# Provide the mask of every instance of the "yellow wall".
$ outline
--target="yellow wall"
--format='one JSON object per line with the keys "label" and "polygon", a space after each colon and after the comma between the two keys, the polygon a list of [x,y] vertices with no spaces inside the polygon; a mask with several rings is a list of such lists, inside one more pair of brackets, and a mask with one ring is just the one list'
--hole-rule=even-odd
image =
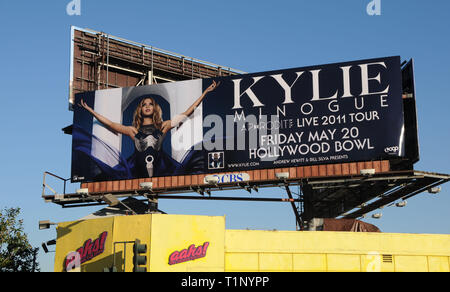
{"label": "yellow wall", "polygon": [[[112,268],[114,261],[118,272],[124,271],[131,272],[133,268],[133,242],[138,238],[142,244],[147,244],[147,271],[224,271],[225,217],[170,215],[155,215],[119,216],[109,218],[70,222],[59,224],[57,230],[57,240],[54,271],[61,272],[65,270],[64,263],[68,254],[82,246],[87,239],[95,240],[102,232],[107,231],[108,235],[103,253],[81,265],[81,272],[101,271],[105,268]],[[206,255],[191,260],[170,265],[169,256],[175,252],[181,252],[192,245],[196,248],[205,246],[207,242]]]}
{"label": "yellow wall", "polygon": [[[225,217],[219,217],[197,216],[175,215],[153,215],[151,237],[151,245],[150,270],[156,272],[166,271],[181,272],[181,271],[192,272],[196,271],[217,272],[224,271],[224,253],[225,231]],[[169,257],[173,252],[187,249],[193,244],[198,247],[206,242],[210,242],[205,257],[173,265],[169,265]]]}
{"label": "yellow wall", "polygon": [[[167,271],[181,272],[208,271],[244,272],[289,271],[297,272],[306,271],[387,271],[391,272],[418,271],[434,271],[450,272],[450,235],[410,234],[331,232],[259,231],[239,230],[225,230],[225,217],[219,217],[157,214],[153,215],[127,216],[63,223],[59,224],[55,260],[55,271],[63,271],[65,259],[68,253],[82,246],[88,239],[95,240],[103,232],[108,232],[104,252],[81,265],[81,271],[102,271],[106,267],[111,267],[114,260],[118,271],[133,271],[133,244],[116,244],[115,256],[113,252],[114,243],[139,239],[147,246],[147,270],[156,272]],[[192,258],[184,262],[170,263],[170,257],[175,251],[174,259],[184,253],[194,255],[196,251],[201,252],[207,242],[206,255]]]}
{"label": "yellow wall", "polygon": [[[136,216],[118,216],[114,218],[114,230],[113,245],[115,242],[115,266],[118,272],[126,271],[130,273],[133,269],[133,242],[137,239],[141,240],[141,244],[147,244],[147,251],[146,255],[148,260],[150,256],[150,248],[149,250],[151,235],[150,236],[152,216],[146,215],[138,215]],[[112,268],[112,261],[110,266]],[[124,242],[126,243],[119,243]]]}
{"label": "yellow wall", "polygon": [[81,265],[81,272],[89,272],[102,271],[103,267],[109,265],[112,261],[113,224],[115,220],[112,218],[105,218],[86,221],[77,221],[64,223],[60,223],[57,228],[57,239],[55,259],[54,271],[59,272],[65,271],[65,264],[66,258],[71,252],[75,252],[78,248],[82,247],[86,241],[90,239],[93,241],[103,232],[108,232],[106,239],[105,248],[104,252]]}
{"label": "yellow wall", "polygon": [[238,271],[291,271],[295,272],[308,271],[346,271],[350,272],[367,271],[403,272],[408,271],[449,271],[450,235],[408,234],[335,232],[248,231],[240,230],[226,230],[225,271],[233,272]]}

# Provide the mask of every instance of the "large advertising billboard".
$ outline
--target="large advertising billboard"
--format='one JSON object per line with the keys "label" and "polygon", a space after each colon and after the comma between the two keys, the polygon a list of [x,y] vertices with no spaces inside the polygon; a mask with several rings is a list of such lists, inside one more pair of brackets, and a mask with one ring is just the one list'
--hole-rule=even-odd
{"label": "large advertising billboard", "polygon": [[309,165],[378,160],[404,156],[404,129],[400,57],[382,58],[216,78],[202,79],[135,87],[113,89],[82,93],[75,96],[72,156],[72,182],[88,182],[240,171]]}

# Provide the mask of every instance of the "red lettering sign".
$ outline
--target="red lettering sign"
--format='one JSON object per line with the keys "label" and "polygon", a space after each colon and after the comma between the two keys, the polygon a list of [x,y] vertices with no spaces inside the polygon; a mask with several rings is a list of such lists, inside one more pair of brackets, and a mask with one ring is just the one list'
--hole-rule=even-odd
{"label": "red lettering sign", "polygon": [[210,242],[206,242],[202,245],[197,247],[193,244],[191,245],[186,249],[184,249],[180,251],[174,251],[169,257],[169,265],[173,265],[189,261],[195,260],[201,258],[206,257],[207,250],[209,246]]}
{"label": "red lettering sign", "polygon": [[[81,264],[90,260],[91,260],[104,252],[105,244],[108,232],[102,232],[99,237],[93,241],[89,239],[79,248],[75,251],[80,255],[80,262]],[[67,257],[65,263],[65,267],[70,266],[71,262],[75,260],[76,259],[72,256],[73,257]]]}

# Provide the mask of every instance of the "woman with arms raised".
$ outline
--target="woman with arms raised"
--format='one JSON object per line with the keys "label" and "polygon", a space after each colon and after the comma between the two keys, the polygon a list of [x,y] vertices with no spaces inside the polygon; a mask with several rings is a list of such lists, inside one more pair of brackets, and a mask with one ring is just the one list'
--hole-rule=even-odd
{"label": "woman with arms raised", "polygon": [[149,97],[142,99],[135,111],[133,117],[133,124],[130,126],[126,126],[119,123],[112,122],[107,118],[96,112],[81,99],[80,105],[90,113],[102,124],[107,128],[116,134],[120,134],[128,136],[133,140],[134,144],[135,152],[132,157],[134,161],[133,171],[135,176],[140,178],[145,177],[152,177],[156,174],[161,175],[167,175],[174,174],[179,166],[170,156],[163,154],[161,148],[164,138],[169,131],[181,124],[194,113],[195,109],[200,105],[208,93],[214,90],[219,85],[214,81],[191,106],[184,112],[167,121],[162,121],[162,111],[160,107],[153,98]]}

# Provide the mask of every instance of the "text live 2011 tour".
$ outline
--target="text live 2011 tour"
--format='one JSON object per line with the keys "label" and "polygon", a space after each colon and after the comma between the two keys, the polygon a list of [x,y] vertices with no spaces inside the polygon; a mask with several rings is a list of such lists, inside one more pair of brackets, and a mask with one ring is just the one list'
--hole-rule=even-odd
{"label": "text live 2011 tour", "polygon": [[[307,115],[311,113],[313,106],[309,109],[301,108],[302,114],[306,116],[295,119],[278,119],[280,114],[283,115],[283,110],[279,109],[278,113],[278,117],[268,122],[264,121],[254,124],[248,123],[245,130],[250,131],[259,131],[259,147],[250,147],[249,152],[249,159],[261,159],[276,160],[276,164],[292,163],[292,160],[277,160],[277,158],[282,157],[286,154],[293,155],[298,154],[303,155],[314,154],[323,154],[319,157],[310,157],[309,162],[317,162],[331,160],[337,155],[341,156],[345,159],[345,152],[350,152],[356,149],[361,151],[374,149],[374,145],[370,138],[364,137],[360,137],[360,131],[357,124],[364,124],[380,120],[382,113],[377,110],[361,111],[352,112],[344,114],[334,114],[308,117]],[[360,110],[364,110],[364,98],[355,98],[355,109]],[[339,111],[339,107],[335,100],[328,103],[328,108],[331,112],[335,112]],[[298,131],[288,134],[279,133],[278,130],[283,129],[296,129],[310,129],[310,131]],[[380,108],[389,107],[384,94],[380,98]],[[346,124],[352,125],[350,127],[328,128],[331,126],[343,126]],[[327,130],[314,130],[314,127],[327,127]],[[328,153],[331,149],[334,154],[329,157],[323,155]],[[262,131],[270,131],[275,134],[261,134]],[[308,103],[302,105],[308,105]]]}
{"label": "text live 2011 tour", "polygon": [[[262,135],[259,136],[259,148],[249,148],[249,159],[268,159],[282,157],[286,154],[293,155],[298,154],[302,155],[315,154],[327,154],[331,149],[333,153],[342,155],[355,149],[360,150],[370,150],[375,148],[370,138],[360,137],[360,129],[356,126],[351,127],[331,128],[324,130],[298,131],[288,134],[281,133]],[[380,119],[379,111],[373,111],[369,112],[360,112],[345,114],[309,118],[307,124],[313,127],[316,126],[345,125],[348,119],[351,125],[361,122],[376,120]],[[314,162],[323,161],[324,157],[311,157],[309,161]],[[298,124],[305,122],[297,118],[297,128],[303,128]],[[277,160],[277,164],[283,164],[283,160]],[[332,159],[337,155],[332,155],[328,159]],[[283,119],[280,123],[287,124]],[[291,161],[286,163],[293,163]]]}

